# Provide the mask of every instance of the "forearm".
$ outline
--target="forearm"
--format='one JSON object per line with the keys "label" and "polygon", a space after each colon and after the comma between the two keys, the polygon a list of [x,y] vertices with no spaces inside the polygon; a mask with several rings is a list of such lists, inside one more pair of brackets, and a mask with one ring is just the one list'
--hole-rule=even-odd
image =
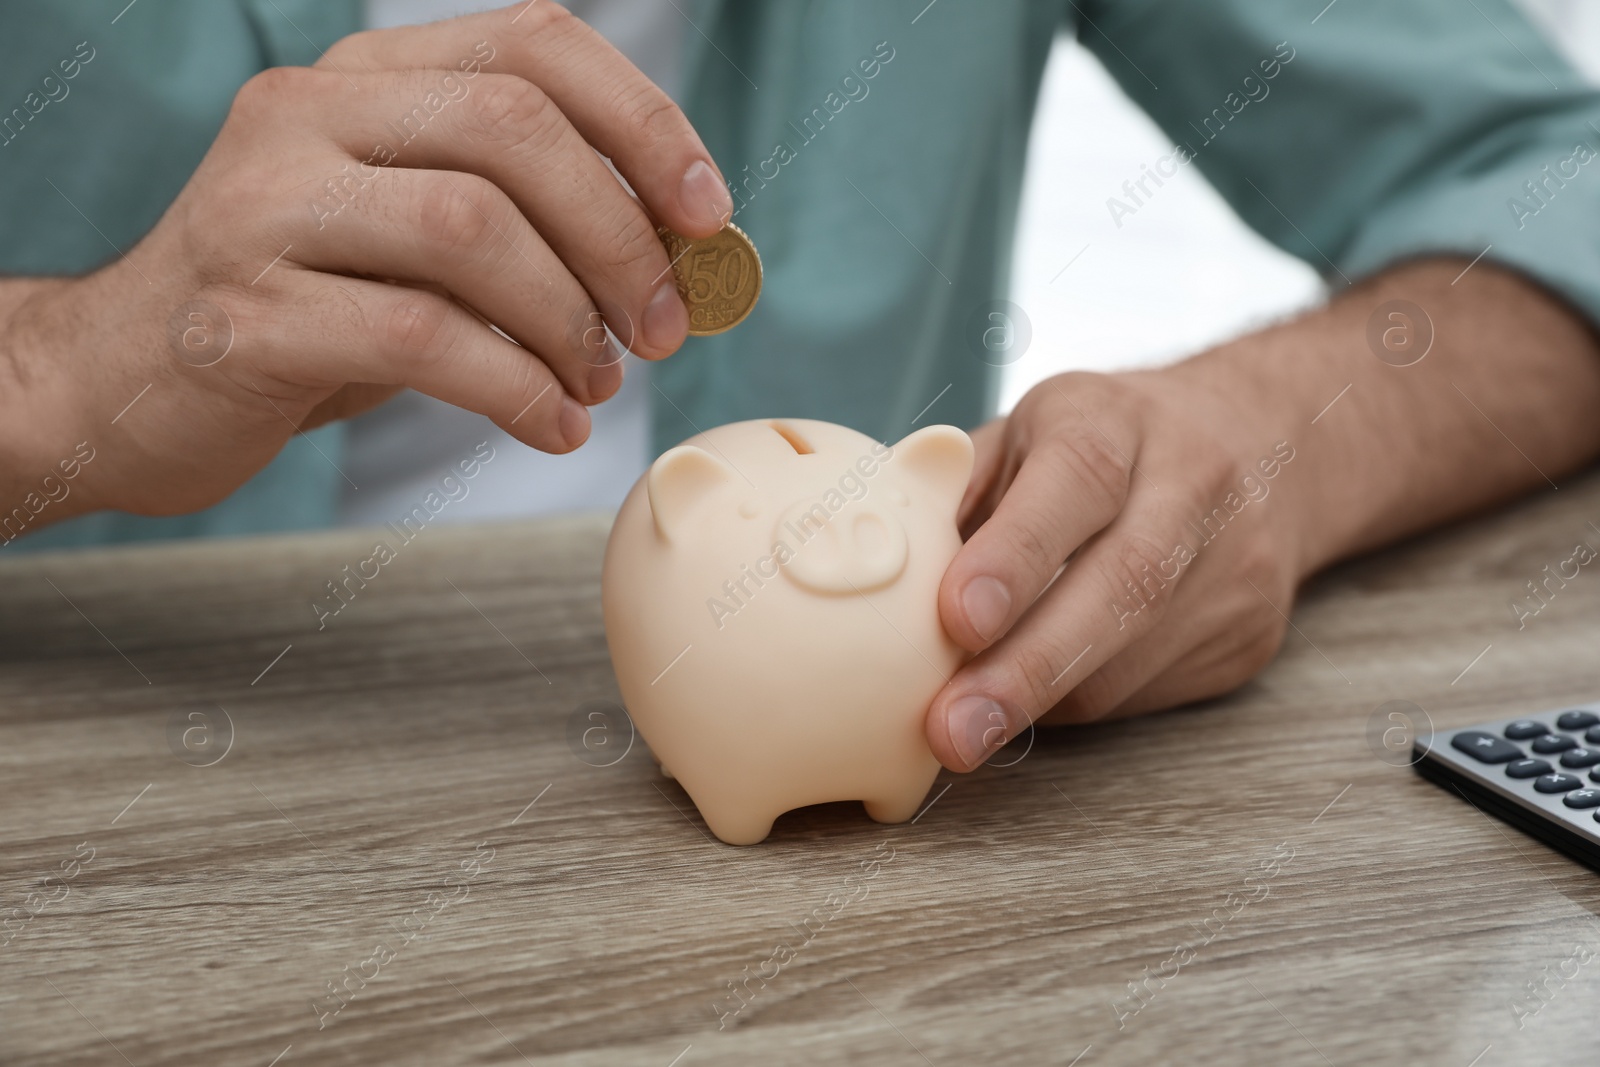
{"label": "forearm", "polygon": [[[1292,515],[1301,573],[1552,484],[1600,454],[1600,343],[1585,320],[1559,300],[1519,276],[1482,262],[1462,276],[1466,261],[1437,259],[1400,266],[1358,286],[1313,313],[1212,350],[1173,369],[1202,388],[1234,394],[1264,431],[1296,448],[1295,474],[1277,487]],[[1435,335],[1426,356],[1408,367],[1379,359],[1369,341],[1369,322],[1384,304],[1406,300],[1424,310]],[[1378,332],[1404,322],[1381,315]]]}

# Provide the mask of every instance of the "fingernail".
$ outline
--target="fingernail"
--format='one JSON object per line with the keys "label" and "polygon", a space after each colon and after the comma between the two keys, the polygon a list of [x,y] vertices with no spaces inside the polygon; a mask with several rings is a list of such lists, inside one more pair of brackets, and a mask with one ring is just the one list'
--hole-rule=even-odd
{"label": "fingernail", "polygon": [[570,397],[565,397],[559,419],[559,426],[563,439],[570,448],[576,448],[586,440],[589,433],[591,423],[589,414],[583,406]]}
{"label": "fingernail", "polygon": [[689,167],[681,183],[679,194],[680,205],[687,216],[708,226],[725,223],[733,213],[733,202],[729,190],[710,165],[702,160],[694,163]]}
{"label": "fingernail", "polygon": [[598,403],[611,397],[621,385],[624,375],[622,364],[619,355],[614,362],[592,367],[587,376],[587,388],[592,401]]}
{"label": "fingernail", "polygon": [[1005,585],[994,577],[981,576],[968,582],[962,593],[961,602],[969,624],[983,641],[992,641],[998,636],[1009,615],[1012,602],[1011,596]]}
{"label": "fingernail", "polygon": [[669,278],[657,290],[643,314],[643,331],[646,342],[653,349],[670,351],[678,347],[686,337],[689,325],[688,313],[678,293],[675,279]]}
{"label": "fingernail", "polygon": [[953,702],[946,711],[949,735],[958,755],[967,770],[974,768],[1005,744],[1011,734],[1003,707],[991,698],[981,695],[967,695]]}

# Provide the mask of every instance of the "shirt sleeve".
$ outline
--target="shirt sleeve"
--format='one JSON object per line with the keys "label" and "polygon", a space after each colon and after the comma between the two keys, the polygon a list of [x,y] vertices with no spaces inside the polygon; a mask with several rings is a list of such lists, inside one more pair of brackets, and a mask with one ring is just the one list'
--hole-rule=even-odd
{"label": "shirt sleeve", "polygon": [[[1600,323],[1600,96],[1506,0],[1079,0],[1079,37],[1176,144],[1165,171],[1193,162],[1251,227],[1337,283],[1351,281],[1404,259],[1444,253],[1497,262],[1533,277]],[[1121,189],[1107,205],[1114,218],[1139,206]]]}

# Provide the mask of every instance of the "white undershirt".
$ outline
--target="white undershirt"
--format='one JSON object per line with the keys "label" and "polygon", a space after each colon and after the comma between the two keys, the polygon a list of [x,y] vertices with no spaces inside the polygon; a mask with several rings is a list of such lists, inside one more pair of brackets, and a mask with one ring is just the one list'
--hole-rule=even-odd
{"label": "white undershirt", "polygon": [[[348,423],[343,471],[359,490],[345,484],[337,521],[343,525],[379,525],[410,512],[457,462],[470,457],[479,442],[489,441],[495,456],[468,485],[468,494],[438,513],[438,522],[615,508],[651,460],[648,363],[626,356],[624,384],[616,397],[590,410],[593,426],[589,441],[574,453],[554,457],[524,446],[482,417],[411,391]],[[679,90],[684,18],[663,0],[561,0],[672,96]],[[433,21],[501,6],[485,0],[364,0],[364,23],[371,29]]]}

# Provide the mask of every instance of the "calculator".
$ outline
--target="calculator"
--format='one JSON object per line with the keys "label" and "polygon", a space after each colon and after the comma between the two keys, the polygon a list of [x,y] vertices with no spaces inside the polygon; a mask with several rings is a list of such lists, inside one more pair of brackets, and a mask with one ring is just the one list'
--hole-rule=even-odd
{"label": "calculator", "polygon": [[1547,714],[1419,735],[1414,743],[1414,767],[1419,774],[1461,795],[1486,812],[1509,823],[1595,869],[1600,870],[1600,704],[1553,710]]}

